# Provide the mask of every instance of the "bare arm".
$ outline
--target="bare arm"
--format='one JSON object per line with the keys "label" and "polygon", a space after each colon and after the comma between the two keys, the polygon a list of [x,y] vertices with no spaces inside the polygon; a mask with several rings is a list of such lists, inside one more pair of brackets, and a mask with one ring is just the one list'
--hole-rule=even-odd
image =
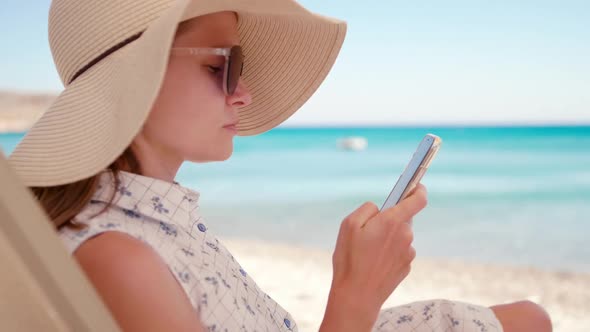
{"label": "bare arm", "polygon": [[345,293],[339,292],[332,288],[330,294],[324,317],[319,330],[321,332],[352,332],[371,331],[378,314],[378,310],[372,310],[353,298],[348,297]]}
{"label": "bare arm", "polygon": [[194,309],[182,288],[174,277],[161,257],[146,244],[126,234],[118,232],[106,232],[83,243],[74,255],[116,320],[123,331],[127,332],[140,331],[145,332],[154,331],[183,331],[200,332],[204,330],[197,313]]}

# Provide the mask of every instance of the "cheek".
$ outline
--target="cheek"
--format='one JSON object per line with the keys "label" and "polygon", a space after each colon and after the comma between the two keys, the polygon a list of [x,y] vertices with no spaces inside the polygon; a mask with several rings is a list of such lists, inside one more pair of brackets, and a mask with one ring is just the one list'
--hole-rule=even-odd
{"label": "cheek", "polygon": [[208,140],[207,136],[214,134],[222,126],[224,121],[225,97],[219,86],[218,79],[205,70],[201,70],[195,65],[187,70],[186,63],[183,67],[178,63],[171,62],[167,72],[159,94],[145,126],[156,139],[163,143],[178,145],[183,140],[191,141],[200,140]]}
{"label": "cheek", "polygon": [[179,61],[170,63],[161,93],[166,100],[167,108],[178,108],[190,110],[206,107],[216,107],[223,106],[225,101],[225,97],[220,86],[219,77],[214,75],[198,64],[193,62],[181,62]]}

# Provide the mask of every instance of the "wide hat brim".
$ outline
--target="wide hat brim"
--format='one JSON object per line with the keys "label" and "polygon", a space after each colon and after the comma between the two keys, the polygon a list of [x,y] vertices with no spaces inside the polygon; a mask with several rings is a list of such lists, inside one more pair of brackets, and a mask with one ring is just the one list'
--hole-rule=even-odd
{"label": "wide hat brim", "polygon": [[104,169],[122,153],[141,129],[157,96],[167,67],[169,51],[179,23],[190,18],[221,11],[234,11],[238,13],[238,28],[240,40],[247,63],[244,69],[243,78],[251,93],[253,102],[239,111],[238,135],[244,136],[255,135],[272,129],[287,119],[304,104],[317,89],[332,67],[343,43],[347,28],[344,22],[313,14],[289,0],[237,1],[213,1],[209,3],[199,1],[177,0],[153,21],[140,38],[118,50],[91,67],[66,88],[27,133],[8,158],[10,163],[26,186],[54,186],[73,182],[90,177]]}

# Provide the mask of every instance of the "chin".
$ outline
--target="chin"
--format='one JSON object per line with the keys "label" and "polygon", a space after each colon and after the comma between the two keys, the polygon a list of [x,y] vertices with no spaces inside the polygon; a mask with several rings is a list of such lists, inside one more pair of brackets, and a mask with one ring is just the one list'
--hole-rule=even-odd
{"label": "chin", "polygon": [[231,154],[228,155],[220,156],[216,158],[211,160],[212,161],[217,161],[219,162],[228,160],[231,156]]}
{"label": "chin", "polygon": [[219,161],[223,161],[227,160],[232,156],[233,152],[233,148],[230,148],[222,157]]}
{"label": "chin", "polygon": [[206,156],[200,155],[193,155],[189,160],[192,162],[198,162],[196,163],[223,161],[227,160],[232,156],[233,152],[233,148],[230,147],[229,149],[224,149],[216,151],[212,154]]}

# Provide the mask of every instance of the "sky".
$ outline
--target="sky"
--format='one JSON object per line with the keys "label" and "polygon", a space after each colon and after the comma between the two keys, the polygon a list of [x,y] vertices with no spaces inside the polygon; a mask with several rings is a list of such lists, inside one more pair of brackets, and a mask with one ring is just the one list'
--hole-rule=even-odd
{"label": "sky", "polygon": [[[301,4],[314,12],[344,20],[348,23],[348,33],[340,54],[329,76],[307,103],[283,125],[429,125],[562,124],[590,124],[590,1],[466,0],[431,1],[369,0],[360,1],[341,0],[300,0]],[[0,10],[0,90],[58,92],[63,89],[53,63],[47,39],[47,18],[50,0],[7,1]]]}

